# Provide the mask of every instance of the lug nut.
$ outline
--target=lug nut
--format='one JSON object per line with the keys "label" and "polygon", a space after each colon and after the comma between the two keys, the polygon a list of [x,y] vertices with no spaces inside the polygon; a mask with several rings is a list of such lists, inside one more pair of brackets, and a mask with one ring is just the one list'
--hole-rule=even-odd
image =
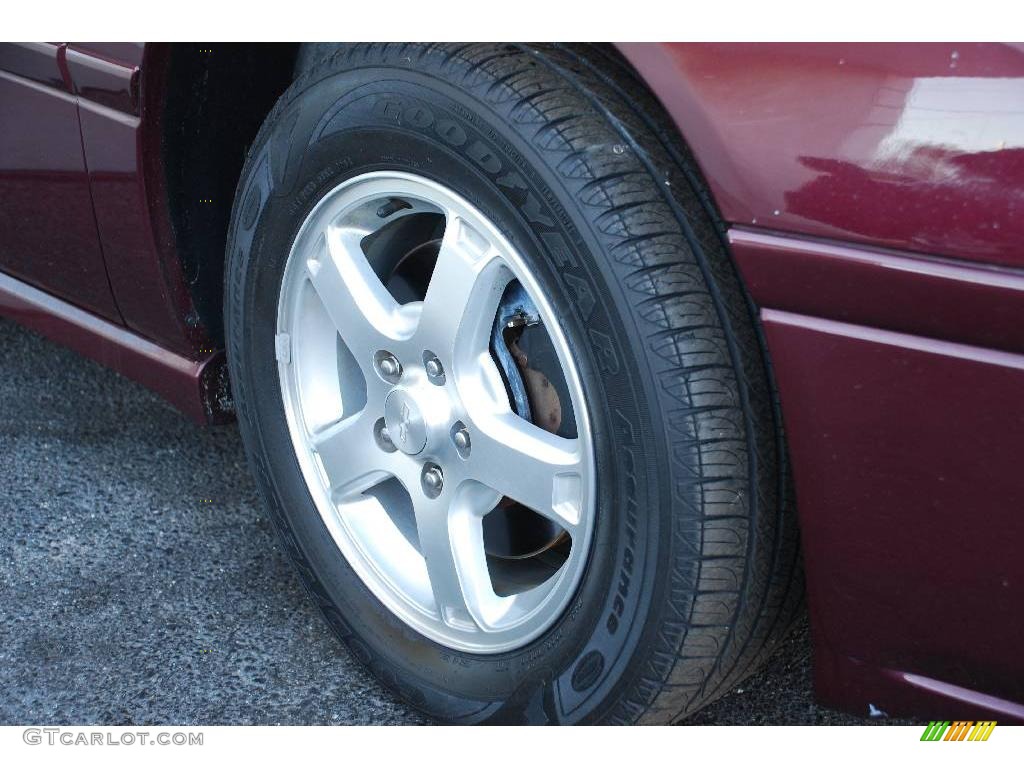
{"label": "lug nut", "polygon": [[443,485],[443,475],[437,468],[433,468],[424,473],[424,481],[428,487],[435,491],[441,489]]}
{"label": "lug nut", "polygon": [[421,478],[424,491],[428,497],[434,498],[441,494],[443,486],[443,474],[441,468],[436,465],[427,463],[424,467]]}
{"label": "lug nut", "polygon": [[445,383],[445,373],[442,365],[439,359],[432,352],[426,351],[423,354],[424,367],[428,378],[433,384],[442,385]]}
{"label": "lug nut", "polygon": [[377,420],[374,427],[374,434],[375,440],[379,448],[386,452],[394,452],[396,448],[390,435],[389,431],[386,426],[383,418]]}
{"label": "lug nut", "polygon": [[453,441],[460,454],[465,457],[469,453],[471,446],[470,437],[468,431],[465,427],[463,427],[454,432],[453,437]]}
{"label": "lug nut", "polygon": [[399,361],[393,354],[386,352],[379,352],[376,357],[377,361],[377,367],[380,373],[385,379],[393,381],[397,380],[402,374],[402,367]]}

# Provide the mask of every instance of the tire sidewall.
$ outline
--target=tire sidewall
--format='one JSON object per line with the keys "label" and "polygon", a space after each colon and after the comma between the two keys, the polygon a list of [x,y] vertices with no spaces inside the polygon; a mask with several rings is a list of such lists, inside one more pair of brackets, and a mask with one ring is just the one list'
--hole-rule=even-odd
{"label": "tire sidewall", "polygon": [[[657,571],[668,527],[657,469],[665,450],[650,443],[649,394],[638,379],[621,296],[614,289],[621,275],[572,203],[573,197],[533,144],[514,128],[510,115],[431,74],[375,65],[320,72],[293,85],[258,137],[240,182],[228,245],[229,266],[227,311],[229,358],[241,429],[256,475],[286,545],[314,599],[359,660],[401,696],[430,715],[456,721],[576,722],[597,719],[611,708],[637,673],[649,615],[659,603]],[[317,512],[298,465],[284,413],[274,349],[278,293],[291,244],[305,216],[326,193],[352,176],[387,168],[432,178],[469,200],[499,228],[528,263],[550,302],[574,351],[587,402],[598,468],[594,535],[588,565],[568,610],[542,637],[516,651],[492,655],[469,654],[439,646],[405,625],[378,601],[344,560]]]}

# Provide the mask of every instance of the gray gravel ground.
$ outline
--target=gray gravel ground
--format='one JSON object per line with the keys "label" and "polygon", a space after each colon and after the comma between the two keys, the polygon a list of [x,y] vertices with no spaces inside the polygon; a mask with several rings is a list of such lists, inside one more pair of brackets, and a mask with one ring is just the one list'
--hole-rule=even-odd
{"label": "gray gravel ground", "polygon": [[[321,620],[275,540],[272,527],[251,482],[236,427],[199,428],[143,388],[5,320],[0,324],[0,723],[128,724],[416,724],[424,719],[392,698],[354,661]],[[770,668],[690,721],[701,724],[858,724],[863,720],[817,707],[811,696],[809,633],[804,623],[779,652]]]}

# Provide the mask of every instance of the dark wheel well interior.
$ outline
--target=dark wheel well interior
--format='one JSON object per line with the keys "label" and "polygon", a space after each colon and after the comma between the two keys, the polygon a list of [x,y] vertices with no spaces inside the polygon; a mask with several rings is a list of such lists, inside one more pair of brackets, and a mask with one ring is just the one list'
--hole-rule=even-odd
{"label": "dark wheel well interior", "polygon": [[[225,245],[235,190],[247,152],[268,112],[296,76],[345,46],[341,43],[274,44],[240,44],[200,43],[171,45],[165,81],[159,85],[165,95],[161,142],[170,220],[174,236],[174,244],[195,311],[186,322],[204,328],[212,342],[220,348],[224,345],[222,307]],[[631,67],[611,45],[592,46],[608,63],[632,71]]]}
{"label": "dark wheel well interior", "polygon": [[197,317],[189,317],[189,322],[202,325],[216,345],[223,346],[222,294],[226,237],[235,189],[248,150],[269,110],[292,81],[298,47],[294,44],[228,44],[204,43],[171,45],[166,82],[162,85],[166,95],[163,120],[162,150],[169,210],[176,246]]}

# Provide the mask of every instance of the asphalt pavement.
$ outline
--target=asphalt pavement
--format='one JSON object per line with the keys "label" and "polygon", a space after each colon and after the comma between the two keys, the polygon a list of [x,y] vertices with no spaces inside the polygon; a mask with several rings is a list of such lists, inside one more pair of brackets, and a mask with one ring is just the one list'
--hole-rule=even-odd
{"label": "asphalt pavement", "polygon": [[[236,426],[200,428],[142,387],[8,321],[0,323],[0,724],[418,724],[425,719],[393,698],[364,671],[326,627],[279,546],[250,476]],[[805,621],[778,651],[768,668],[688,722],[695,724],[858,724],[870,721],[821,708],[812,701],[810,639]]]}

